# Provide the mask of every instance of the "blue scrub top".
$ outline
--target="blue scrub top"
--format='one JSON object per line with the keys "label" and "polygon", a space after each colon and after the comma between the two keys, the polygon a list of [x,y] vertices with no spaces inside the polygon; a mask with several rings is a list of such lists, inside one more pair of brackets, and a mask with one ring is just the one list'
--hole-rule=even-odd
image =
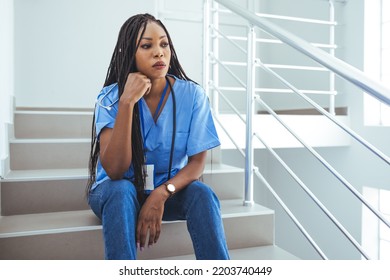
{"label": "blue scrub top", "polygon": [[[175,82],[173,86],[176,102],[176,129],[175,142],[172,165],[171,177],[175,176],[179,170],[186,165],[189,157],[220,145],[212,116],[208,99],[203,89],[198,85],[192,82],[179,79],[175,77]],[[143,119],[144,135],[146,139],[145,145],[146,151],[146,164],[154,164],[154,184],[156,188],[168,180],[168,175],[169,161],[173,129],[173,103],[172,94],[170,94],[166,103],[155,124],[153,118],[144,98],[140,98]],[[97,98],[98,102],[95,111],[96,134],[98,138],[102,129],[106,127],[113,128],[118,110],[118,88],[117,83],[103,88]],[[98,162],[96,176],[96,181],[92,189],[105,180],[109,179],[99,159]],[[134,177],[134,171],[131,165],[123,177],[133,181]]]}

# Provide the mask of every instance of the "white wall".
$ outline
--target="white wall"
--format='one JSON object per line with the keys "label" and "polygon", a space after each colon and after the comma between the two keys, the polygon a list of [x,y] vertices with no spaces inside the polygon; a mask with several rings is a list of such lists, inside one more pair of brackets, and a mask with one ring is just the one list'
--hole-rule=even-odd
{"label": "white wall", "polygon": [[120,0],[107,1],[101,0],[41,0],[37,1],[21,0],[15,0],[15,85],[16,105],[24,107],[64,107],[87,108],[93,107],[95,98],[103,83],[120,27],[126,19],[134,14],[147,12],[155,15],[155,0],[134,1]]}
{"label": "white wall", "polygon": [[172,39],[178,58],[187,75],[197,83],[202,84],[203,74],[203,30],[202,26],[203,4],[203,0],[191,1],[163,0],[165,1],[159,1],[159,11],[158,18],[161,19],[168,30]]}
{"label": "white wall", "polygon": [[[131,15],[141,12],[156,14],[157,2],[161,10],[175,11],[179,17],[191,12],[202,14],[202,0],[185,2],[174,0],[158,1],[154,0],[138,1],[117,0],[113,1],[42,0],[38,1],[15,0],[15,85],[16,105],[20,107],[65,107],[88,108],[93,106],[94,99],[103,82],[120,26]],[[198,82],[202,82],[202,22],[186,22],[163,18],[173,38],[180,59],[189,76]],[[258,1],[258,11],[327,19],[327,3],[323,1],[299,0],[297,5],[284,1]],[[284,55],[276,54],[274,50],[279,50],[279,45],[258,44],[258,53],[266,63],[304,63],[303,58],[289,52]],[[290,95],[275,95],[265,94],[264,98],[276,109],[283,109],[287,107],[301,107],[308,106]],[[226,48],[221,50],[221,58],[234,61],[247,60],[228,43]],[[221,18],[228,33],[246,36],[246,28],[236,27],[228,24],[236,21],[230,16]],[[301,79],[303,72],[297,78],[298,83],[303,80],[307,82],[322,80],[319,85],[307,84],[297,84],[301,89],[324,88],[323,81],[325,77],[316,75],[312,78]],[[318,41],[319,34],[327,32],[321,29],[302,28],[302,24],[298,26],[302,36]],[[259,87],[275,86],[284,87],[259,70]],[[239,92],[226,93],[241,111],[245,111],[245,102],[241,102],[243,94]],[[238,86],[230,76],[221,70],[221,79],[225,80],[225,85]],[[236,72],[245,82],[245,69],[238,68]],[[291,22],[284,23],[278,20],[274,22],[286,27],[291,27]],[[317,97],[317,100],[327,105],[327,98]],[[242,0],[235,3],[245,6],[247,1]],[[221,110],[227,110],[226,104],[221,102]],[[283,75],[291,76],[291,71],[283,71]],[[311,7],[310,12],[298,7]]]}
{"label": "white wall", "polygon": [[13,87],[14,72],[13,65],[13,15],[13,0],[5,0],[0,2],[0,81],[0,177],[5,175],[8,169],[7,164],[9,154],[8,141],[8,124],[12,123],[13,103],[14,88]]}

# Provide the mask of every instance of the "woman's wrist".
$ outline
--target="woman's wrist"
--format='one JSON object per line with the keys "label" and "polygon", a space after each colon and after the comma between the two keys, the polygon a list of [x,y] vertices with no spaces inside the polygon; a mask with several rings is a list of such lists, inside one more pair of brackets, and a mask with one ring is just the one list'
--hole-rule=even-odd
{"label": "woman's wrist", "polygon": [[164,203],[170,196],[170,194],[166,189],[165,185],[161,185],[151,192],[157,194],[163,199]]}
{"label": "woman's wrist", "polygon": [[119,101],[119,106],[127,108],[133,108],[134,106],[134,105],[138,102],[129,98],[121,98]]}

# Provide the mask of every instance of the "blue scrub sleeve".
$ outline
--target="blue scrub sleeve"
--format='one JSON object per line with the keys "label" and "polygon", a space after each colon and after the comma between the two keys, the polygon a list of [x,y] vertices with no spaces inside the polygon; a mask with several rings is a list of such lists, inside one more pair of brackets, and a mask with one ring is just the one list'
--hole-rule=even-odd
{"label": "blue scrub sleeve", "polygon": [[[95,120],[96,134],[98,138],[102,129],[106,127],[113,128],[114,126],[117,113],[117,108],[118,92],[118,88],[116,84],[104,87],[98,96],[97,103],[95,109]],[[104,107],[109,107],[109,109]],[[101,105],[106,106],[102,107]]]}
{"label": "blue scrub sleeve", "polygon": [[190,128],[190,132],[187,144],[187,155],[190,156],[197,154],[206,150],[208,150],[220,145],[220,143],[212,115],[208,98],[203,89],[198,86],[197,91],[195,95],[196,101],[195,99],[191,122]]}

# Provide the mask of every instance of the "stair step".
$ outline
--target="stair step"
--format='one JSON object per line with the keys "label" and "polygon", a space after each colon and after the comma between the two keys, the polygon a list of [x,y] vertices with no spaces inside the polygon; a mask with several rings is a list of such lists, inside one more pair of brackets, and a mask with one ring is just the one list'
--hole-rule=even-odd
{"label": "stair step", "polygon": [[[103,245],[100,221],[94,215],[91,210],[9,216],[0,217],[0,259],[103,259]],[[235,249],[267,245],[273,245],[273,239],[274,233],[273,228],[274,211],[256,204],[249,207],[242,206],[242,200],[223,200],[221,203],[222,213],[229,249]],[[193,254],[192,244],[184,221],[175,221],[173,222],[164,222],[159,242],[154,246],[139,254],[139,259],[151,259]]]}
{"label": "stair step", "polygon": [[[10,140],[10,166],[11,170],[47,169],[76,168],[86,168],[88,165],[91,141],[90,138],[18,138]],[[209,163],[219,163],[220,155],[220,148],[216,147],[208,152],[206,162]]]}
{"label": "stair step", "polygon": [[[275,245],[270,245],[266,246],[261,246],[229,250],[231,260],[299,260],[299,258],[286,251]],[[165,258],[158,259],[161,260],[196,260],[194,253],[190,255],[177,256]]]}
{"label": "stair step", "polygon": [[36,110],[27,109],[25,110],[16,110],[14,117],[14,133],[16,138],[90,138],[91,136],[92,121],[93,115],[93,109],[88,109],[80,111],[76,111],[67,109],[59,110],[50,110],[46,109]]}
{"label": "stair step", "polygon": [[[351,138],[342,130],[326,117],[321,115],[282,115],[278,117],[291,128],[304,142],[314,147],[333,147],[349,146],[351,143]],[[300,148],[304,146],[292,135],[271,115],[265,115],[255,114],[252,122],[255,123],[254,132],[268,145],[273,148]],[[246,143],[246,138],[242,136],[246,135],[246,127],[244,122],[240,118],[246,119],[244,115],[240,117],[234,114],[219,114],[217,117],[221,123],[225,125],[226,133],[219,124],[216,126],[219,137],[222,144],[221,149],[236,149],[236,147],[227,134],[228,133],[235,141],[238,146],[244,150]],[[339,121],[348,126],[350,121],[348,116],[335,116]],[[254,141],[253,145],[255,149],[263,149],[266,147],[259,141]]]}
{"label": "stair step", "polygon": [[[10,172],[2,182],[1,189],[1,211],[2,215],[14,215],[38,213],[84,210],[89,209],[85,197],[85,187],[87,183],[88,173],[87,169],[51,169],[29,170],[14,170]],[[220,200],[229,199],[241,199],[243,196],[243,185],[244,177],[242,169],[222,164],[207,164],[204,171],[203,180],[206,184],[212,186]]]}
{"label": "stair step", "polygon": [[80,138],[68,139],[62,138],[64,139],[10,139],[10,166],[11,170],[47,169],[76,168],[85,168],[88,166],[90,145],[90,138]]}

